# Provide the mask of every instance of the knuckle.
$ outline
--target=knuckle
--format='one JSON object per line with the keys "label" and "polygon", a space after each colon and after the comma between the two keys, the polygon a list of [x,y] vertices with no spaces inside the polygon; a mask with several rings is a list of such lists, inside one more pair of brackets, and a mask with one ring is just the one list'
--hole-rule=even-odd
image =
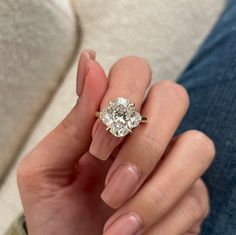
{"label": "knuckle", "polygon": [[162,211],[169,209],[171,206],[171,201],[167,192],[164,191],[157,186],[151,188],[148,193],[148,197],[146,197],[148,201],[148,205],[152,208],[158,208],[159,211],[164,210]]}
{"label": "knuckle", "polygon": [[202,219],[200,218],[203,218],[205,211],[204,213],[204,209],[201,204],[199,204],[197,199],[194,197],[192,197],[191,201],[189,203],[189,214],[193,221],[198,221]]}
{"label": "knuckle", "polygon": [[146,70],[149,73],[151,73],[151,68],[148,62],[143,58],[136,56],[127,56],[125,57],[124,57],[119,60],[115,63],[114,67],[121,63],[124,64],[132,65],[132,64],[136,66],[137,65],[142,69]]}
{"label": "knuckle", "polygon": [[66,135],[67,136],[73,135],[75,132],[76,127],[74,115],[74,111],[75,107],[69,114],[69,115],[66,116],[59,125],[58,128],[55,129],[55,131],[59,131],[58,132]]}
{"label": "knuckle", "polygon": [[63,141],[66,138],[70,138],[73,140],[78,141],[82,142],[81,138],[79,138],[79,131],[76,122],[76,115],[75,117],[76,109],[77,107],[75,106],[72,110],[61,122],[48,136],[48,137]]}
{"label": "knuckle", "polygon": [[117,70],[117,69],[129,67],[127,68],[131,69],[138,70],[138,72],[145,74],[146,74],[147,80],[148,78],[150,83],[152,71],[150,66],[148,62],[143,58],[135,56],[127,56],[120,59],[111,67],[110,74]]}
{"label": "knuckle", "polygon": [[203,155],[205,160],[206,159],[208,163],[212,162],[213,158],[214,160],[215,152],[215,147],[213,142],[207,135],[200,131],[196,130],[191,130],[184,133],[185,137],[192,142],[192,144],[199,152],[200,150],[202,154],[199,154],[199,156]]}
{"label": "knuckle", "polygon": [[[17,170],[17,183],[20,190],[26,190],[26,192],[30,192],[37,193],[38,198],[48,198],[54,196],[58,191],[58,185],[52,183],[50,179],[51,173],[54,174],[54,172],[47,172],[47,169],[43,169],[40,167],[38,168],[33,166],[29,160],[32,156],[29,154],[23,158],[19,164]],[[56,184],[56,179],[55,182]]]}
{"label": "knuckle", "polygon": [[202,217],[206,217],[208,215],[210,207],[209,206],[209,196],[207,188],[203,181],[200,178],[194,185],[196,194],[198,194],[199,206],[200,204],[201,209]]}
{"label": "knuckle", "polygon": [[189,105],[189,97],[187,92],[185,88],[182,86],[174,82],[168,80],[164,80],[159,82],[154,85],[153,84],[153,89],[161,89],[168,93],[168,95],[169,95],[179,103],[180,102],[184,104],[187,108]]}
{"label": "knuckle", "polygon": [[35,188],[42,180],[44,177],[44,171],[43,167],[38,165],[33,159],[36,156],[34,150],[32,150],[32,151],[22,158],[17,168],[17,182],[19,186],[23,186],[31,189]]}
{"label": "knuckle", "polygon": [[142,146],[148,146],[148,149],[149,155],[160,156],[163,154],[164,150],[162,146],[161,141],[155,133],[153,133],[147,132],[149,133],[145,133],[139,134],[139,138],[138,139],[141,147]]}
{"label": "knuckle", "polygon": [[198,193],[192,193],[189,197],[186,205],[184,213],[185,213],[187,217],[189,217],[191,221],[196,222],[204,218],[206,213],[206,207],[205,203],[203,203],[202,197],[203,196]]}

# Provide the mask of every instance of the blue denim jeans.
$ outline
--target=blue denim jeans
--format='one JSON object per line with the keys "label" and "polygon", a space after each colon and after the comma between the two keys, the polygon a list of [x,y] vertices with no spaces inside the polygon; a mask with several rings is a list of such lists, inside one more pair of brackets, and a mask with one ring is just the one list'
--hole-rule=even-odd
{"label": "blue denim jeans", "polygon": [[212,165],[203,177],[209,191],[211,206],[211,211],[202,228],[202,235],[236,235],[236,0],[231,0],[207,39],[203,44],[194,58],[181,76],[178,81],[181,84],[188,90],[190,97],[190,108],[186,116],[178,129],[177,134],[190,129],[197,129],[202,131],[212,138],[216,146],[216,157]]}

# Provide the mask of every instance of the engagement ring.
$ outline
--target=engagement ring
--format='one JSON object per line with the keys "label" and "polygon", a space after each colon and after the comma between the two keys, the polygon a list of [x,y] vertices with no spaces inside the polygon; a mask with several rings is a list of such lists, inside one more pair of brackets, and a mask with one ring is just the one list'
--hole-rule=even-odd
{"label": "engagement ring", "polygon": [[122,97],[118,98],[114,100],[109,102],[109,105],[100,112],[96,112],[96,117],[100,118],[107,128],[105,129],[108,131],[113,135],[117,137],[123,137],[132,132],[132,129],[136,127],[141,123],[143,123],[147,122],[147,118],[142,116],[137,112],[135,108],[135,104],[131,102],[127,99]]}

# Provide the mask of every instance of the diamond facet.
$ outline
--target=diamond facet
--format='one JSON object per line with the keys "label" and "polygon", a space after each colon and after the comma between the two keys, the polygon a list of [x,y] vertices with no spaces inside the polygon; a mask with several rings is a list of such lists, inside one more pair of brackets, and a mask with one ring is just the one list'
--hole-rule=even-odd
{"label": "diamond facet", "polygon": [[109,102],[108,106],[100,112],[100,117],[103,123],[107,126],[107,130],[109,130],[111,134],[112,134],[117,137],[123,137],[132,131],[133,128],[138,126],[141,121],[142,121],[142,117],[135,109],[134,104],[130,102],[126,99],[122,97],[121,97]]}

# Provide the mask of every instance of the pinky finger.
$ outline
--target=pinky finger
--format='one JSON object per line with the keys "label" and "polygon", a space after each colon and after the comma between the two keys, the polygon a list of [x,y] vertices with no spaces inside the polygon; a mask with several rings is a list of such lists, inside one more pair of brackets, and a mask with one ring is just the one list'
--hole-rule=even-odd
{"label": "pinky finger", "polygon": [[202,220],[193,225],[188,232],[187,232],[182,235],[199,235],[201,231],[201,225],[203,221],[203,218]]}
{"label": "pinky finger", "polygon": [[200,233],[201,223],[208,213],[209,209],[208,195],[207,190],[203,182],[199,178],[188,192],[183,198],[173,209],[168,212],[168,214],[159,221],[153,226],[149,230],[146,235],[167,235],[165,234],[172,235],[177,235],[181,234],[188,235],[196,235]]}

